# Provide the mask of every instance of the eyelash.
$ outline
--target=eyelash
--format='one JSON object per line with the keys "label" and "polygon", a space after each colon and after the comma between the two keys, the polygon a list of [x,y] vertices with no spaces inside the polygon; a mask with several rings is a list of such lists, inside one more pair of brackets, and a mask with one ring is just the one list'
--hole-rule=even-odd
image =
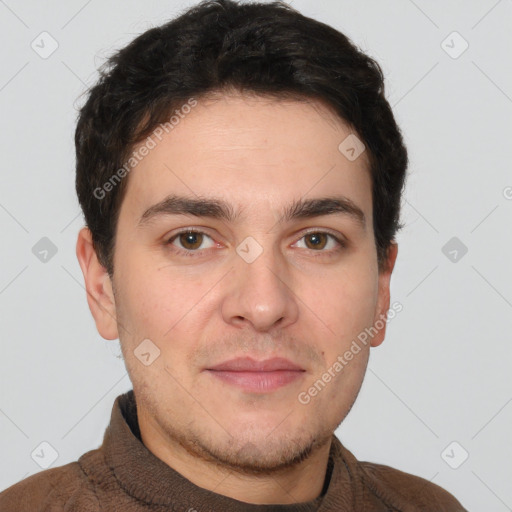
{"label": "eyelash", "polygon": [[[315,234],[325,234],[338,243],[339,247],[329,251],[322,250],[318,251],[311,250],[311,251],[320,253],[314,257],[324,256],[326,254],[336,254],[347,247],[347,243],[341,238],[327,231],[316,230],[312,230],[303,234],[300,240],[308,235]],[[187,228],[176,233],[164,243],[167,246],[172,246],[172,242],[180,236],[181,234],[196,233],[205,235],[213,240],[207,233],[193,228]],[[174,247],[173,246],[172,251],[179,256],[192,257],[200,257],[203,250],[198,249],[194,250],[187,250]]]}

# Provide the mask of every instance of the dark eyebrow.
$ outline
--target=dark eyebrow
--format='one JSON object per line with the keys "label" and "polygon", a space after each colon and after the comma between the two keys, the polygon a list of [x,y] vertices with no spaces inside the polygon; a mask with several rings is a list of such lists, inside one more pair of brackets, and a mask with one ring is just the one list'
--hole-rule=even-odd
{"label": "dark eyebrow", "polygon": [[145,225],[155,218],[164,215],[190,215],[198,217],[205,217],[234,222],[238,216],[233,210],[231,206],[223,200],[210,198],[195,198],[173,195],[169,195],[163,200],[147,209],[140,218],[138,222],[138,226]]}
{"label": "dark eyebrow", "polygon": [[286,222],[293,219],[310,218],[326,215],[341,214],[348,216],[357,222],[364,231],[366,228],[366,220],[364,212],[350,199],[344,196],[317,198],[305,200],[301,199],[292,203],[284,211],[278,222]]}
{"label": "dark eyebrow", "polygon": [[[221,199],[209,198],[196,198],[174,195],[170,195],[162,201],[150,207],[143,213],[138,222],[138,227],[148,224],[151,220],[163,215],[188,215],[223,220],[229,222],[235,222],[240,216],[240,212],[235,212],[230,204]],[[366,219],[363,211],[349,198],[341,196],[296,200],[285,208],[277,222],[281,223],[296,219],[312,218],[325,215],[341,214],[346,215],[356,221],[364,231],[366,227]]]}

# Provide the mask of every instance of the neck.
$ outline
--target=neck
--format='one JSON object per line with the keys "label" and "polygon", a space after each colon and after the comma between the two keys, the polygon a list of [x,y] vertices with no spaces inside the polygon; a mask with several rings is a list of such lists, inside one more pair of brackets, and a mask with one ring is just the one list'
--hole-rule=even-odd
{"label": "neck", "polygon": [[238,472],[215,461],[192,454],[179,443],[164,433],[154,420],[140,410],[139,425],[142,441],[148,450],[191,482],[197,486],[227,497],[251,504],[288,504],[312,501],[320,496],[323,488],[331,443],[331,438],[311,453],[308,458],[291,467],[267,474],[250,475]]}

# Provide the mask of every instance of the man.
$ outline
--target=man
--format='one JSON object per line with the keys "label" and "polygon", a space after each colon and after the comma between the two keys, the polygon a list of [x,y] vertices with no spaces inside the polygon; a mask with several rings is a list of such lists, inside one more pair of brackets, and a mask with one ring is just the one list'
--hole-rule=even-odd
{"label": "man", "polygon": [[102,446],[83,455],[78,461],[34,475],[0,494],[1,511],[141,511],[145,510],[194,511],[464,511],[455,497],[433,483],[390,467],[357,460],[333,434],[357,399],[371,348],[383,343],[390,302],[390,280],[397,254],[396,235],[408,156],[384,92],[382,73],[377,63],[359,51],[345,36],[281,3],[252,4],[221,0],[199,4],[168,24],[147,31],[111,58],[81,110],[76,131],[77,193],[88,225],[78,233],[77,255],[86,283],[88,303],[101,336],[110,340],[119,338],[133,390],[116,399]]}

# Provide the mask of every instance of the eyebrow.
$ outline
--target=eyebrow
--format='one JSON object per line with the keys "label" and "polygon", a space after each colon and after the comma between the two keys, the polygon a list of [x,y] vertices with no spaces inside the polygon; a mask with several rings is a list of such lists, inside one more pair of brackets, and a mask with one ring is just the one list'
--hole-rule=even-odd
{"label": "eyebrow", "polygon": [[[162,201],[149,207],[140,217],[137,226],[143,227],[158,217],[176,215],[187,215],[217,219],[233,223],[242,216],[240,211],[235,211],[231,205],[222,199],[212,198],[196,198],[174,195],[169,195]],[[366,227],[366,220],[364,212],[350,199],[344,196],[332,196],[312,199],[301,199],[294,201],[282,211],[277,223],[288,222],[295,219],[304,219],[327,215],[344,215],[354,220],[364,231]]]}

